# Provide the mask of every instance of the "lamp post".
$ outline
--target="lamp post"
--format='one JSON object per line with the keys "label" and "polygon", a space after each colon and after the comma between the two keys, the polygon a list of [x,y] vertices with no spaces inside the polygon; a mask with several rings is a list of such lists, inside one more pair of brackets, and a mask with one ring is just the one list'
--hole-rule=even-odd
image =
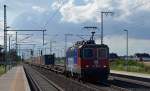
{"label": "lamp post", "polygon": [[11,45],[11,39],[12,35],[9,35],[9,51],[10,53]]}
{"label": "lamp post", "polygon": [[11,52],[11,39],[12,35],[9,35],[9,55],[8,59],[9,67],[8,69],[12,68],[10,67],[11,65],[11,54],[10,56]]}
{"label": "lamp post", "polygon": [[16,43],[15,47],[16,51],[16,57],[15,61],[18,61],[18,56],[17,58],[18,54],[18,34],[17,36],[18,32],[16,32],[16,39],[15,37]]}
{"label": "lamp post", "polygon": [[5,64],[4,62],[5,68],[5,73],[7,70],[7,22],[6,9],[6,7],[8,6],[4,5],[4,60]]}
{"label": "lamp post", "polygon": [[125,29],[124,31],[126,32],[126,70],[127,68],[128,56],[128,30]]}

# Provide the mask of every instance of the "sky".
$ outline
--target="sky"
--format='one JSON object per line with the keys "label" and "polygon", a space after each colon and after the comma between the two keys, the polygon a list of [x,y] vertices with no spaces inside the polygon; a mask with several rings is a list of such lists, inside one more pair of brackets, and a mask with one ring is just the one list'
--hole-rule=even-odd
{"label": "sky", "polygon": [[[104,15],[104,43],[110,47],[110,52],[114,52],[120,55],[125,55],[126,51],[126,33],[124,29],[128,30],[129,34],[129,54],[132,55],[137,52],[144,53],[150,53],[150,24],[150,0],[0,0],[0,33],[3,37],[3,5],[6,4],[7,6],[7,19],[8,25],[13,29],[46,29],[46,42],[49,42],[50,40],[57,41],[54,44],[55,48],[63,49],[64,45],[64,38],[65,40],[64,34],[73,34],[72,36],[68,36],[68,40],[67,47],[71,46],[74,42],[82,39],[76,36],[77,34],[81,35],[82,34],[89,35],[90,31],[83,29],[84,26],[96,26],[100,29],[95,30],[96,34],[100,34],[101,20],[100,16],[102,11],[110,11],[115,13],[112,15]],[[31,41],[31,43],[35,42],[41,45],[42,41],[42,34],[38,32],[29,32],[36,34],[31,38],[25,41]],[[100,43],[100,35],[95,38],[97,43]],[[81,36],[85,39],[89,39],[89,36]],[[1,39],[0,43],[3,44],[3,39],[4,38],[0,37]],[[25,36],[19,36],[20,40]],[[13,31],[8,34],[15,34]],[[25,32],[20,32],[23,33]]]}

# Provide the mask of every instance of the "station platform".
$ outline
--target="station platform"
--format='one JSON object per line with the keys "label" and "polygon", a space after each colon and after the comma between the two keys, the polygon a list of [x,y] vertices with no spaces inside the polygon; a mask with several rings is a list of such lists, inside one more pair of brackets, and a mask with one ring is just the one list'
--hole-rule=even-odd
{"label": "station platform", "polygon": [[0,91],[30,91],[30,89],[26,76],[24,71],[23,66],[18,66],[14,67],[5,74],[4,73],[1,77],[0,75]]}
{"label": "station platform", "polygon": [[142,73],[132,72],[122,71],[110,70],[110,73],[112,73],[124,75],[134,76],[137,77],[146,78],[150,79],[150,74],[146,74]]}

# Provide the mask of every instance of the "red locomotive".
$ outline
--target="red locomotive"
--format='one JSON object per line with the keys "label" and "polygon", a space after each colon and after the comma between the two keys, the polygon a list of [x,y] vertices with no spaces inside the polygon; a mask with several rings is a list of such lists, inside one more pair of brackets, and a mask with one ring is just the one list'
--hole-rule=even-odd
{"label": "red locomotive", "polygon": [[77,42],[74,46],[69,48],[66,53],[66,72],[68,76],[70,76],[84,80],[89,81],[95,82],[96,81],[106,81],[108,78],[110,70],[109,65],[109,49],[107,45],[103,44],[96,44],[94,40],[93,39],[94,34],[93,32],[91,39],[87,41],[83,41]]}

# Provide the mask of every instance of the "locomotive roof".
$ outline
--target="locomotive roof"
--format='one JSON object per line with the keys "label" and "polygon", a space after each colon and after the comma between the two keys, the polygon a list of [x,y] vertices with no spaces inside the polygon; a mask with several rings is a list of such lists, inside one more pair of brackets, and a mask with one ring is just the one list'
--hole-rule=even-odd
{"label": "locomotive roof", "polygon": [[92,47],[109,47],[107,45],[103,44],[87,44],[82,46],[83,47],[89,47],[87,46]]}
{"label": "locomotive roof", "polygon": [[85,45],[73,46],[68,49],[80,48],[89,47],[101,47],[108,48],[108,46],[104,44],[83,44]]}
{"label": "locomotive roof", "polygon": [[108,46],[104,44],[96,44],[94,40],[90,40],[86,41],[77,41],[76,44],[71,47],[70,46],[68,50],[71,50],[77,48],[92,47],[102,47],[106,48],[107,47],[108,49]]}

